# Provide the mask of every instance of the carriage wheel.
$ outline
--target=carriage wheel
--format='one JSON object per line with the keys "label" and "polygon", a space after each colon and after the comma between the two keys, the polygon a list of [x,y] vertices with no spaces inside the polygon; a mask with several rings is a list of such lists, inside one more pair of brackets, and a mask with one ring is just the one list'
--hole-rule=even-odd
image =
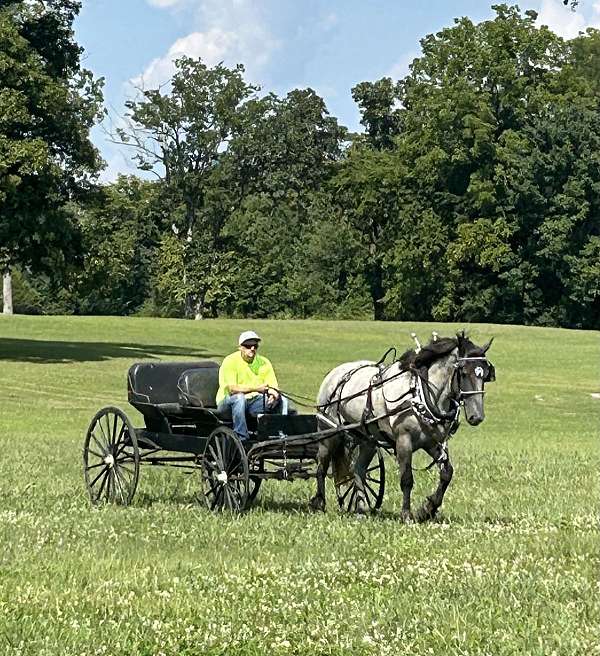
{"label": "carriage wheel", "polygon": [[85,483],[92,503],[97,504],[103,501],[127,505],[131,502],[136,490],[139,474],[139,464],[140,458],[135,429],[123,411],[115,407],[108,407],[99,411],[93,418],[88,428],[84,442],[83,457]]}
{"label": "carriage wheel", "polygon": [[[385,466],[383,452],[380,448],[377,448],[373,457],[369,463],[366,470],[365,485],[365,495],[367,504],[372,512],[379,509],[382,505],[385,486]],[[357,490],[354,478],[352,477],[335,484],[336,493],[340,510],[348,512],[354,512],[357,494]],[[353,445],[350,449],[349,454],[351,465],[352,472],[359,452],[358,445]]]}
{"label": "carriage wheel", "polygon": [[204,496],[207,505],[210,510],[228,510],[234,512],[240,512],[244,510],[248,499],[249,489],[249,477],[247,456],[243,446],[235,432],[226,427],[218,427],[209,435],[202,463],[202,477]]}

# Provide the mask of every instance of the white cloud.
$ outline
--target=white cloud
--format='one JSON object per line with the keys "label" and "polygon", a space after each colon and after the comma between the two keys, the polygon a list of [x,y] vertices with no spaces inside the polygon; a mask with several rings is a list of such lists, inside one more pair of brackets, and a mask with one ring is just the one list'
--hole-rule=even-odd
{"label": "white cloud", "polygon": [[579,32],[584,32],[587,27],[600,27],[600,2],[594,2],[590,12],[583,2],[580,4],[576,11],[571,11],[571,9],[563,4],[562,0],[542,0],[537,22],[538,25],[546,25],[557,34],[564,38],[569,39],[576,37]]}
{"label": "white cloud", "polygon": [[409,72],[409,67],[415,58],[419,56],[418,52],[411,51],[413,52],[408,52],[402,55],[400,59],[394,63],[385,75],[392,78],[394,80],[398,80],[404,78]]}
{"label": "white cloud", "polygon": [[226,32],[218,28],[213,28],[206,32],[195,32],[177,40],[170,48],[165,56],[153,60],[141,75],[131,81],[134,86],[144,88],[151,88],[158,87],[168,82],[175,71],[174,61],[183,56],[188,56],[194,58],[201,58],[204,63],[211,67],[227,58],[229,53],[236,50],[237,36],[232,32]]}
{"label": "white cloud", "polygon": [[183,4],[187,0],[146,0],[151,5],[160,8],[166,8],[175,6]]}
{"label": "white cloud", "polygon": [[[247,77],[251,82],[260,79],[261,71],[281,44],[272,35],[258,13],[256,3],[251,0],[202,0],[194,23],[205,28],[191,33],[175,42],[164,56],[154,59],[146,68],[141,75],[131,81],[134,85],[149,88],[157,87],[168,82],[174,71],[174,60],[184,55],[194,58],[200,57],[207,65],[213,66],[223,60],[229,67],[241,62],[246,67]],[[150,0],[163,6],[173,5],[182,0]]]}

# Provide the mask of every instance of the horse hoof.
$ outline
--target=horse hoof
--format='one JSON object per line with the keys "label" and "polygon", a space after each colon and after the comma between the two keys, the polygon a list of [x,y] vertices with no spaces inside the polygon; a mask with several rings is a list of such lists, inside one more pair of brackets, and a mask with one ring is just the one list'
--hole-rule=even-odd
{"label": "horse hoof", "polygon": [[320,496],[316,496],[311,498],[309,502],[309,506],[312,511],[317,512],[321,511],[325,513],[325,501]]}
{"label": "horse hoof", "polygon": [[419,510],[416,518],[419,523],[423,523],[427,521],[431,520],[436,516],[437,509],[432,502],[428,499]]}
{"label": "horse hoof", "polygon": [[355,510],[355,515],[363,517],[367,515],[368,509],[367,504],[366,504],[364,499],[359,499],[356,501]]}
{"label": "horse hoof", "polygon": [[413,515],[410,511],[404,510],[403,510],[401,514],[401,521],[406,524],[410,524],[414,523],[414,519]]}

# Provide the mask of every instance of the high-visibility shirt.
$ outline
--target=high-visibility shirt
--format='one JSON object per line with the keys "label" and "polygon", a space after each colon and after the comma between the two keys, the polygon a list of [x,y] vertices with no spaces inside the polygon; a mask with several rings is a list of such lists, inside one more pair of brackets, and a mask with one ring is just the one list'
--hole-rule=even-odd
{"label": "high-visibility shirt", "polygon": [[[265,384],[271,387],[278,388],[278,383],[271,362],[265,357],[256,354],[252,362],[246,362],[238,350],[225,358],[222,363],[219,370],[219,387],[216,398],[217,404],[221,402],[225,397],[229,395],[229,386],[250,386],[254,387]],[[256,395],[256,392],[246,394],[250,397]]]}

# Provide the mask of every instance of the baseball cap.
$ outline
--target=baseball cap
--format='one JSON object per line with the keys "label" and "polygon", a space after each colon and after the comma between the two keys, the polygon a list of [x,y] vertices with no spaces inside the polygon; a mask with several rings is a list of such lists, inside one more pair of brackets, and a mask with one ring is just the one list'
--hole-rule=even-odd
{"label": "baseball cap", "polygon": [[241,345],[246,342],[251,340],[260,341],[262,340],[257,333],[253,331],[249,330],[250,331],[245,331],[241,333],[239,337],[238,344]]}

